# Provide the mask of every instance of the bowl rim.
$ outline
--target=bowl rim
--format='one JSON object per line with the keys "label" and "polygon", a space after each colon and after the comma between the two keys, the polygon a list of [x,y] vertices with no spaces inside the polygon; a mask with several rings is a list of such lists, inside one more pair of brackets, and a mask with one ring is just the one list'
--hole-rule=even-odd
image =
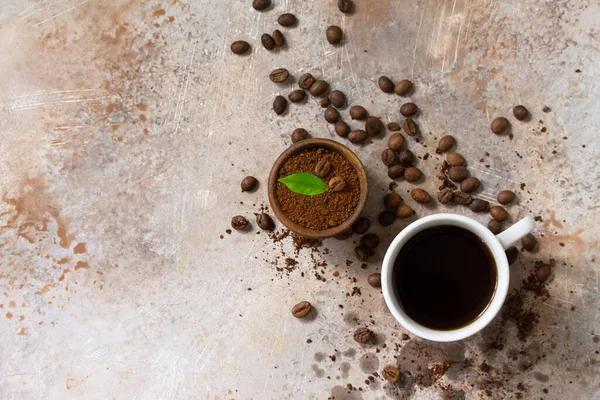
{"label": "bowl rim", "polygon": [[[343,144],[330,139],[318,138],[312,138],[303,140],[289,147],[283,151],[273,164],[269,175],[268,184],[268,197],[271,208],[275,215],[284,226],[293,232],[304,237],[312,239],[323,239],[335,236],[352,227],[352,226],[361,215],[366,205],[368,196],[368,181],[366,171],[361,161],[355,153]],[[358,203],[352,215],[341,224],[324,230],[318,230],[306,228],[291,220],[280,207],[276,194],[276,188],[279,172],[284,163],[293,155],[303,150],[311,148],[318,148],[320,147],[335,151],[341,155],[352,164],[358,175],[360,188]]]}

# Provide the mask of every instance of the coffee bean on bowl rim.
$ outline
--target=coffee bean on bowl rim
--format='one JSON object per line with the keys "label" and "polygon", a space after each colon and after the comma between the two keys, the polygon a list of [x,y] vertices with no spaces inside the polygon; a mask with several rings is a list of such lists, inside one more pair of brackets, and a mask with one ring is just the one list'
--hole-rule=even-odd
{"label": "coffee bean on bowl rim", "polygon": [[309,134],[308,133],[305,129],[301,128],[298,128],[293,131],[291,136],[292,142],[292,143],[296,143],[302,140],[308,139],[309,138]]}

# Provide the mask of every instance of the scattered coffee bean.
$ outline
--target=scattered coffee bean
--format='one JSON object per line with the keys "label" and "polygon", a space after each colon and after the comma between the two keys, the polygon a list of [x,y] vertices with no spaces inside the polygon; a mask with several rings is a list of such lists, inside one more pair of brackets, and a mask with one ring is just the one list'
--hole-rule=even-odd
{"label": "scattered coffee bean", "polygon": [[508,264],[511,265],[517,260],[519,253],[518,249],[514,246],[509,248],[505,251],[505,253],[507,257]]}
{"label": "scattered coffee bean", "polygon": [[529,112],[524,106],[520,105],[519,105],[513,108],[513,114],[515,117],[517,119],[521,121],[528,117]]}
{"label": "scattered coffee bean", "polygon": [[404,96],[408,94],[413,89],[413,85],[411,81],[407,80],[401,80],[401,81],[397,83],[394,89],[394,92],[399,96]]}
{"label": "scattered coffee bean", "polygon": [[253,0],[252,5],[255,10],[260,11],[267,9],[271,4],[271,0]]}
{"label": "scattered coffee bean", "polygon": [[454,166],[448,170],[447,174],[450,179],[456,182],[461,182],[466,179],[469,175],[469,173],[467,169],[463,166]]}
{"label": "scattered coffee bean", "polygon": [[271,217],[267,214],[263,212],[264,213],[255,213],[256,218],[256,222],[259,227],[264,230],[269,230],[269,231],[273,229],[275,225]]}
{"label": "scattered coffee bean", "polygon": [[394,132],[394,131],[398,131],[402,129],[401,128],[399,124],[395,122],[391,122],[387,124],[387,129]]}
{"label": "scattered coffee bean", "polygon": [[388,148],[393,151],[400,151],[403,146],[405,140],[402,134],[400,133],[393,133],[388,140]]}
{"label": "scattered coffee bean", "polygon": [[350,228],[348,228],[335,236],[336,239],[341,240],[345,240],[351,237],[353,233],[352,229]]}
{"label": "scattered coffee bean", "polygon": [[455,141],[454,137],[450,135],[446,135],[441,138],[438,143],[438,146],[435,153],[440,154],[449,150],[454,146],[455,142]]}
{"label": "scattered coffee bean", "polygon": [[334,26],[329,26],[326,31],[326,37],[328,42],[333,45],[340,44],[338,43],[342,42],[343,38],[344,37],[343,32],[339,26],[338,26],[332,25]]}
{"label": "scattered coffee bean", "polygon": [[356,330],[353,335],[353,339],[358,343],[362,343],[362,344],[366,343],[370,341],[373,335],[373,333],[370,329],[366,328],[363,327]]}
{"label": "scattered coffee bean", "polygon": [[251,191],[256,188],[257,184],[258,186],[258,181],[255,177],[251,176],[247,176],[242,180],[241,185],[242,192]]}
{"label": "scattered coffee bean", "polygon": [[401,106],[400,111],[401,114],[406,117],[410,117],[415,115],[418,111],[419,110],[417,105],[413,103],[406,103]]}
{"label": "scattered coffee bean", "polygon": [[312,304],[307,301],[302,301],[294,306],[292,309],[292,313],[294,317],[298,318],[302,318],[308,315],[312,309]]}
{"label": "scattered coffee bean", "polygon": [[425,190],[418,188],[414,188],[410,193],[414,200],[418,202],[419,203],[427,203],[431,201],[431,198],[429,194]]}
{"label": "scattered coffee bean", "polygon": [[276,45],[276,46],[280,47],[285,45],[285,38],[281,31],[277,30],[275,30],[272,35],[274,41]]}
{"label": "scattered coffee bean", "polygon": [[477,178],[473,177],[468,177],[460,183],[460,190],[464,192],[468,193],[472,192],[476,190],[480,187],[480,182]]}
{"label": "scattered coffee bean", "polygon": [[368,117],[365,123],[365,129],[367,133],[368,136],[373,137],[378,136],[380,133],[385,131],[385,128],[383,123],[379,118],[371,116],[372,117]]}
{"label": "scattered coffee bean", "polygon": [[230,48],[233,53],[236,54],[242,54],[247,52],[250,48],[250,47],[249,43],[245,41],[239,40],[240,41],[235,41],[231,44]]}
{"label": "scattered coffee bean", "polygon": [[491,124],[490,128],[492,132],[496,134],[500,134],[506,131],[508,128],[510,124],[508,120],[507,119],[503,117],[499,117],[494,120]]}
{"label": "scattered coffee bean", "polygon": [[326,81],[322,80],[316,80],[310,87],[309,91],[311,95],[317,97],[322,95],[326,93],[326,92],[329,88],[329,84]]}
{"label": "scattered coffee bean", "polygon": [[306,96],[306,92],[304,90],[300,89],[296,89],[291,92],[288,96],[288,98],[292,103],[296,103],[300,102],[304,100]]}
{"label": "scattered coffee bean", "polygon": [[400,371],[397,367],[391,366],[387,366],[383,369],[382,373],[382,377],[390,382],[395,383],[399,380],[401,375]]}
{"label": "scattered coffee bean", "polygon": [[467,163],[466,162],[465,158],[460,154],[455,152],[447,155],[446,160],[451,166],[463,166]]}
{"label": "scattered coffee bean", "polygon": [[274,101],[273,104],[273,109],[276,114],[280,115],[284,113],[286,111],[287,107],[287,102],[284,96],[279,95],[277,96],[276,96]]}
{"label": "scattered coffee bean", "polygon": [[373,234],[365,234],[361,239],[361,245],[369,249],[375,249],[379,245],[380,241],[377,235]]}
{"label": "scattered coffee bean", "polygon": [[386,93],[390,93],[394,92],[394,84],[389,78],[385,76],[381,76],[378,80],[378,85],[381,90]]}
{"label": "scattered coffee bean", "polygon": [[333,177],[333,178],[329,180],[328,184],[330,189],[335,192],[337,192],[341,191],[346,187],[346,183],[343,178],[339,177]]}
{"label": "scattered coffee bean", "polygon": [[305,73],[299,78],[298,83],[299,87],[303,89],[307,90],[314,84],[316,80],[315,79],[310,73]]}
{"label": "scattered coffee bean", "polygon": [[360,106],[352,106],[349,111],[349,114],[353,120],[363,120],[367,118],[368,114],[367,110],[364,107]]}
{"label": "scattered coffee bean", "polygon": [[467,193],[462,192],[458,191],[460,192],[455,192],[454,195],[453,200],[454,204],[467,206],[471,204],[473,201],[473,199],[471,195]]}
{"label": "scattered coffee bean", "polygon": [[395,210],[403,203],[403,199],[402,198],[399,194],[392,192],[393,193],[388,193],[384,198],[384,204],[386,208],[386,209]]}
{"label": "scattered coffee bean", "polygon": [[490,210],[490,215],[496,220],[500,222],[505,221],[508,217],[508,213],[503,207],[499,206],[492,206]]}
{"label": "scattered coffee bean", "polygon": [[452,189],[450,188],[444,188],[439,192],[437,197],[439,202],[443,204],[445,204],[449,203],[453,201],[454,194]]}
{"label": "scattered coffee bean", "polygon": [[503,228],[502,229],[502,224],[494,219],[491,219],[488,223],[487,228],[493,233],[497,235],[498,234],[502,232]]}
{"label": "scattered coffee bean", "polygon": [[278,22],[281,26],[288,27],[295,25],[297,21],[296,17],[292,14],[290,13],[284,13],[278,17]]}
{"label": "scattered coffee bean", "polygon": [[419,134],[420,130],[418,126],[414,120],[410,118],[407,118],[402,121],[402,126],[405,133],[409,136],[415,136]]}
{"label": "scattered coffee bean", "polygon": [[415,158],[413,153],[409,150],[405,149],[400,152],[398,157],[401,164],[402,165],[406,167],[409,166],[413,165]]}
{"label": "scattered coffee bean", "polygon": [[404,176],[405,170],[403,166],[401,165],[392,165],[388,170],[388,177],[392,179],[398,179]]}
{"label": "scattered coffee bean", "polygon": [[396,155],[393,151],[389,149],[385,149],[381,154],[381,158],[384,164],[385,165],[389,167],[393,166],[397,163],[397,159]]}
{"label": "scattered coffee bean", "polygon": [[308,133],[305,129],[301,128],[298,128],[293,131],[291,136],[292,142],[292,143],[296,143],[302,140],[308,139],[309,138],[309,134]]}
{"label": "scattered coffee bean", "polygon": [[348,138],[351,143],[358,144],[362,143],[366,138],[367,136],[366,131],[358,129],[360,130],[353,130],[348,134]]}
{"label": "scattered coffee bean", "polygon": [[329,97],[332,105],[336,107],[337,108],[342,108],[346,103],[346,97],[344,93],[338,90],[334,90],[330,93]]}
{"label": "scattered coffee bean", "polygon": [[405,204],[403,204],[397,208],[396,213],[397,217],[402,218],[406,218],[410,217],[415,214],[415,211],[409,206]]}
{"label": "scattered coffee bean", "polygon": [[419,181],[422,177],[423,176],[422,171],[415,167],[409,167],[405,169],[404,178],[409,182],[413,183]]}
{"label": "scattered coffee bean", "polygon": [[289,76],[289,72],[287,69],[283,68],[278,68],[274,70],[269,74],[269,77],[272,82],[279,83],[284,82]]}
{"label": "scattered coffee bean", "polygon": [[498,202],[503,205],[506,205],[512,203],[515,199],[516,196],[515,193],[509,190],[504,190],[500,192],[499,191],[497,198]]}
{"label": "scattered coffee bean", "polygon": [[248,222],[246,218],[242,216],[234,216],[232,219],[231,224],[232,228],[236,230],[243,230],[247,228]]}
{"label": "scattered coffee bean", "polygon": [[477,213],[484,212],[488,212],[490,208],[490,204],[486,201],[481,199],[474,199],[470,205],[469,206],[469,207],[472,211]]}
{"label": "scattered coffee bean", "polygon": [[348,124],[343,121],[344,120],[340,120],[335,124],[334,128],[337,135],[341,137],[347,137],[351,130]]}
{"label": "scattered coffee bean", "polygon": [[536,248],[537,242],[536,238],[530,233],[525,236],[521,239],[521,244],[526,251],[531,252]]}
{"label": "scattered coffee bean", "polygon": [[276,46],[275,42],[272,36],[266,33],[264,33],[261,37],[261,42],[264,48],[268,50],[273,50]]}
{"label": "scattered coffee bean", "polygon": [[351,11],[352,7],[352,1],[350,0],[338,0],[338,9],[343,13],[347,13]]}
{"label": "scattered coffee bean", "polygon": [[391,211],[388,210],[381,212],[378,217],[378,219],[379,223],[383,226],[388,226],[392,224],[395,220],[397,216]]}
{"label": "scattered coffee bean", "polygon": [[369,255],[369,249],[366,248],[362,246],[358,246],[354,249],[356,257],[361,261],[364,262],[368,261]]}
{"label": "scattered coffee bean", "polygon": [[368,230],[370,226],[371,223],[369,219],[365,217],[361,217],[353,224],[352,228],[353,232],[360,235],[365,234]]}
{"label": "scattered coffee bean", "polygon": [[320,102],[320,106],[323,108],[328,108],[326,107],[330,106],[330,100],[328,96],[324,96],[326,97],[321,98]]}
{"label": "scattered coffee bean", "polygon": [[331,123],[335,123],[339,120],[340,116],[340,115],[337,109],[333,107],[329,106],[325,111],[324,113],[324,117],[327,122]]}
{"label": "scattered coffee bean", "polygon": [[381,274],[379,273],[374,273],[369,275],[367,280],[368,280],[369,285],[376,288],[381,287]]}
{"label": "scattered coffee bean", "polygon": [[331,170],[331,164],[328,160],[323,159],[319,161],[315,167],[315,174],[319,177],[323,178],[329,174]]}
{"label": "scattered coffee bean", "polygon": [[550,276],[552,272],[552,268],[551,264],[542,264],[538,266],[537,266],[535,270],[535,277],[537,281],[541,282],[545,282]]}

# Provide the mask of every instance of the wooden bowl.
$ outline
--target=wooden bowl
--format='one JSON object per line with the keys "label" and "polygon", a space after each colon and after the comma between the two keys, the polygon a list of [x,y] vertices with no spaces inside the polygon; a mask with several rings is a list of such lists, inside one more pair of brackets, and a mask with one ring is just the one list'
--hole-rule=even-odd
{"label": "wooden bowl", "polygon": [[[282,153],[275,162],[270,172],[268,183],[268,195],[270,204],[274,213],[281,223],[293,232],[304,237],[314,239],[322,239],[335,236],[352,227],[352,226],[360,216],[365,207],[368,195],[368,182],[365,169],[359,158],[347,147],[335,141],[329,139],[314,138],[301,141],[291,146]],[[311,148],[325,148],[336,152],[340,154],[349,161],[356,171],[358,176],[360,187],[359,201],[352,215],[340,225],[323,230],[318,230],[306,228],[291,220],[283,211],[277,199],[276,192],[276,187],[280,170],[284,163],[293,155],[301,151]]]}

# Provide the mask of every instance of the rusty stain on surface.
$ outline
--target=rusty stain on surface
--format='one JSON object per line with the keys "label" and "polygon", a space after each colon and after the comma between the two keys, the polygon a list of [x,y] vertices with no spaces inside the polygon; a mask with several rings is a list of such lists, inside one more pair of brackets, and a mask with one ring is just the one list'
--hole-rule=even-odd
{"label": "rusty stain on surface", "polygon": [[89,269],[89,265],[87,262],[83,261],[78,261],[75,266],[74,269],[74,270],[85,269]]}
{"label": "rusty stain on surface", "polygon": [[5,316],[6,316],[7,319],[11,319],[13,318],[13,314],[11,312],[7,312]]}
{"label": "rusty stain on surface", "polygon": [[81,242],[83,243],[78,243],[73,249],[73,253],[76,254],[81,254],[86,253],[87,249],[86,248],[86,243]]}

